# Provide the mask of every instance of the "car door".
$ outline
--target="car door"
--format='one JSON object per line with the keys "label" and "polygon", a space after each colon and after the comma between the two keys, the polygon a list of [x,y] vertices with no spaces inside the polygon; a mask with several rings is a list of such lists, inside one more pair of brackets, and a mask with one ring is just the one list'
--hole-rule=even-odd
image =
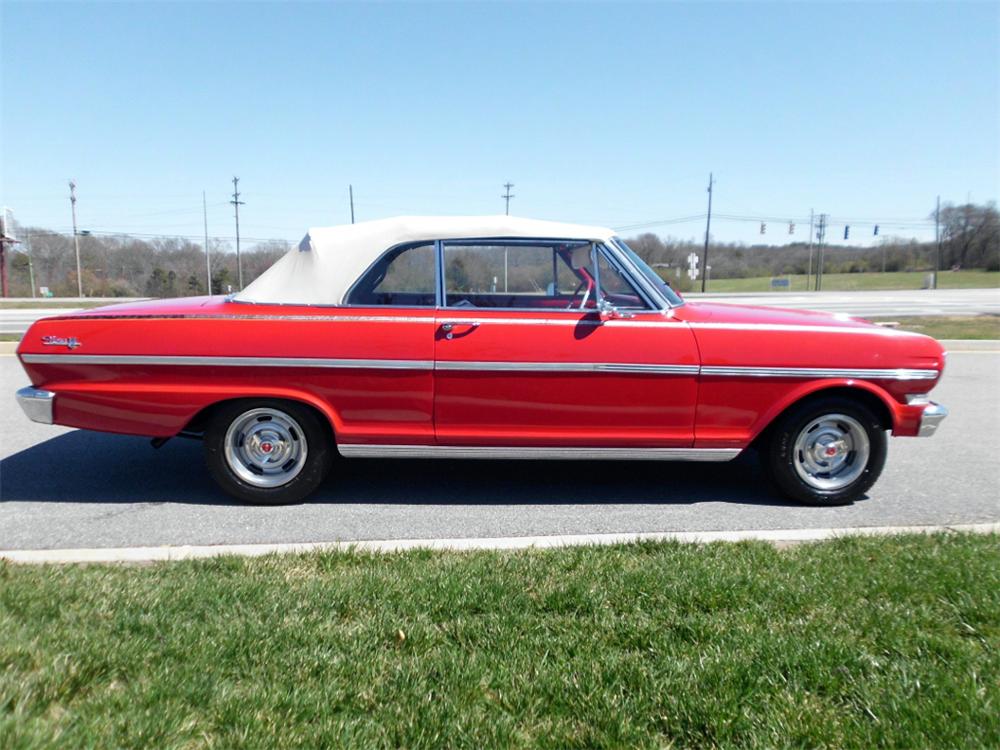
{"label": "car door", "polygon": [[[698,372],[698,352],[689,326],[657,308],[635,286],[621,260],[611,249],[585,241],[540,240],[448,240],[439,244],[439,263],[443,270],[435,337],[435,433],[438,446],[510,446],[626,448],[676,448],[692,446]],[[615,303],[617,311],[597,309]]]}

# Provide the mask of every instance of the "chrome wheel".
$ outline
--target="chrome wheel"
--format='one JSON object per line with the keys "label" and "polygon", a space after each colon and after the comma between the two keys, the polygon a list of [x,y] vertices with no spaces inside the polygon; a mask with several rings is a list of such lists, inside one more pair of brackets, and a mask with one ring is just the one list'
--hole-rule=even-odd
{"label": "chrome wheel", "polygon": [[815,489],[827,492],[841,490],[856,481],[863,473],[867,465],[871,449],[869,438],[865,430],[857,420],[844,414],[827,414],[812,420],[800,432],[795,441],[793,455],[793,464],[798,475],[806,484]]}
{"label": "chrome wheel", "polygon": [[242,481],[259,488],[275,488],[288,483],[301,472],[306,462],[308,448],[305,434],[298,422],[286,413],[275,408],[257,408],[242,413],[231,422],[224,439],[224,453],[226,462],[230,468]]}

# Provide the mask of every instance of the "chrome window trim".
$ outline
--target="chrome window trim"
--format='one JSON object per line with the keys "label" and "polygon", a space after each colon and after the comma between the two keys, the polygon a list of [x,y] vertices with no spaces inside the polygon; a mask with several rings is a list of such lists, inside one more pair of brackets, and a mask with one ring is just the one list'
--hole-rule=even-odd
{"label": "chrome window trim", "polygon": [[661,303],[655,307],[662,310],[670,310],[684,305],[683,298],[680,305],[673,305],[667,297],[658,289],[653,286],[639,270],[632,261],[628,254],[624,252],[618,244],[619,238],[616,236],[611,238],[609,245],[613,247],[616,254],[629,269],[634,280],[637,279],[644,288],[653,295],[654,299],[658,299]]}
{"label": "chrome window trim", "polygon": [[622,262],[618,254],[608,245],[601,242],[598,246],[600,253],[612,267],[620,273],[633,288],[637,294],[645,303],[645,307],[641,308],[626,307],[620,308],[631,311],[652,312],[663,312],[663,308],[647,291],[642,285],[636,283],[636,277]]}
{"label": "chrome window trim", "polygon": [[347,457],[394,458],[454,458],[479,459],[571,460],[644,460],[721,462],[733,460],[743,451],[738,448],[637,448],[567,447],[475,446],[338,444],[337,448],[341,455]]}
{"label": "chrome window trim", "polygon": [[447,245],[452,244],[478,246],[493,246],[501,243],[514,246],[520,245],[525,246],[553,245],[558,244],[573,244],[578,246],[593,245],[592,241],[583,239],[549,238],[538,237],[536,238],[453,238],[438,240],[439,249],[438,260],[439,282],[439,295],[438,310],[443,311],[467,310],[476,311],[514,311],[544,313],[555,313],[561,315],[568,313],[592,312],[596,315],[597,310],[582,311],[576,308],[525,308],[503,307],[488,308],[474,307],[448,307],[446,301],[444,249]]}

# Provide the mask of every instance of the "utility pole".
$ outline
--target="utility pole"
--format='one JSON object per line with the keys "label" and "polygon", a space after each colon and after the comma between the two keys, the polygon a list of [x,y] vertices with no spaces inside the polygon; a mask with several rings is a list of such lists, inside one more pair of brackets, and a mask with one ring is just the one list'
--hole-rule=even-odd
{"label": "utility pole", "polygon": [[76,207],[77,198],[75,193],[76,185],[75,180],[70,180],[69,182],[73,232],[76,261],[78,285],[78,296],[83,298],[82,275],[79,244],[79,236],[77,228]]}
{"label": "utility pole", "polygon": [[25,230],[24,241],[26,255],[28,260],[29,280],[31,288],[31,294],[32,298],[36,298],[36,290],[33,269],[33,263],[31,251],[30,234],[27,230]]}
{"label": "utility pole", "polygon": [[[514,185],[508,181],[504,184],[505,194],[501,197],[505,199],[505,215],[509,215],[509,202],[511,198],[516,197],[509,191]],[[508,293],[508,261],[509,249],[505,244],[504,251],[504,292]]]}
{"label": "utility pole", "polygon": [[207,291],[208,295],[212,295],[212,287],[211,266],[207,219],[207,204],[205,191],[203,191],[203,211],[204,233],[204,245],[206,257]]}
{"label": "utility pole", "polygon": [[351,224],[355,223],[354,205],[353,196],[353,186],[349,184],[350,211],[351,220]]}
{"label": "utility pole", "polygon": [[515,197],[515,195],[511,194],[510,190],[514,185],[513,183],[507,182],[503,185],[506,191],[501,197],[505,199],[505,215],[509,215],[509,202],[511,198]]}
{"label": "utility pole", "polygon": [[809,248],[807,282],[807,287],[806,291],[809,291],[812,284],[813,252],[814,226],[814,210],[811,208],[810,213]]}
{"label": "utility pole", "polygon": [[230,202],[235,208],[236,247],[238,274],[238,287],[242,292],[243,286],[243,276],[240,249],[239,218],[239,206],[246,203],[239,200],[238,183],[240,179],[234,175],[233,180],[234,189],[233,198]]}
{"label": "utility pole", "polygon": [[938,278],[941,266],[941,251],[940,228],[940,196],[937,196],[935,215],[935,242],[936,246],[935,259],[935,271],[933,277],[932,289],[938,289]]}
{"label": "utility pole", "polygon": [[702,268],[703,272],[701,290],[703,294],[706,290],[707,282],[708,254],[709,249],[710,227],[712,207],[713,188],[714,182],[713,175],[710,171],[710,175],[707,189],[708,195],[708,210],[706,223],[705,238],[702,262]]}
{"label": "utility pole", "polygon": [[820,214],[818,231],[817,235],[818,245],[818,266],[816,284],[816,291],[820,291],[822,287],[822,281],[824,261],[824,241],[826,228],[827,214]]}
{"label": "utility pole", "polygon": [[0,292],[5,299],[9,295],[7,268],[7,262],[6,253],[8,246],[12,246],[19,242],[13,236],[9,236],[7,232],[7,207],[3,207],[2,211],[0,211]]}

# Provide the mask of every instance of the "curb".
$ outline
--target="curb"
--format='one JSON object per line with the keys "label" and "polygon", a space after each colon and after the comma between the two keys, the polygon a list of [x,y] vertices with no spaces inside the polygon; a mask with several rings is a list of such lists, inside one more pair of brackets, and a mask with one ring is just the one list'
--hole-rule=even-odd
{"label": "curb", "polygon": [[861,537],[906,534],[927,534],[957,532],[984,534],[1000,534],[1000,522],[946,525],[723,531],[666,532],[593,534],[520,537],[340,541],[330,542],[212,545],[36,550],[0,550],[0,560],[22,564],[145,563],[211,558],[225,555],[255,557],[273,554],[298,554],[314,552],[351,551],[390,553],[417,549],[447,551],[542,549],[581,545],[600,546],[648,541],[672,541],[697,544],[719,542],[762,541],[781,546],[846,537]]}

